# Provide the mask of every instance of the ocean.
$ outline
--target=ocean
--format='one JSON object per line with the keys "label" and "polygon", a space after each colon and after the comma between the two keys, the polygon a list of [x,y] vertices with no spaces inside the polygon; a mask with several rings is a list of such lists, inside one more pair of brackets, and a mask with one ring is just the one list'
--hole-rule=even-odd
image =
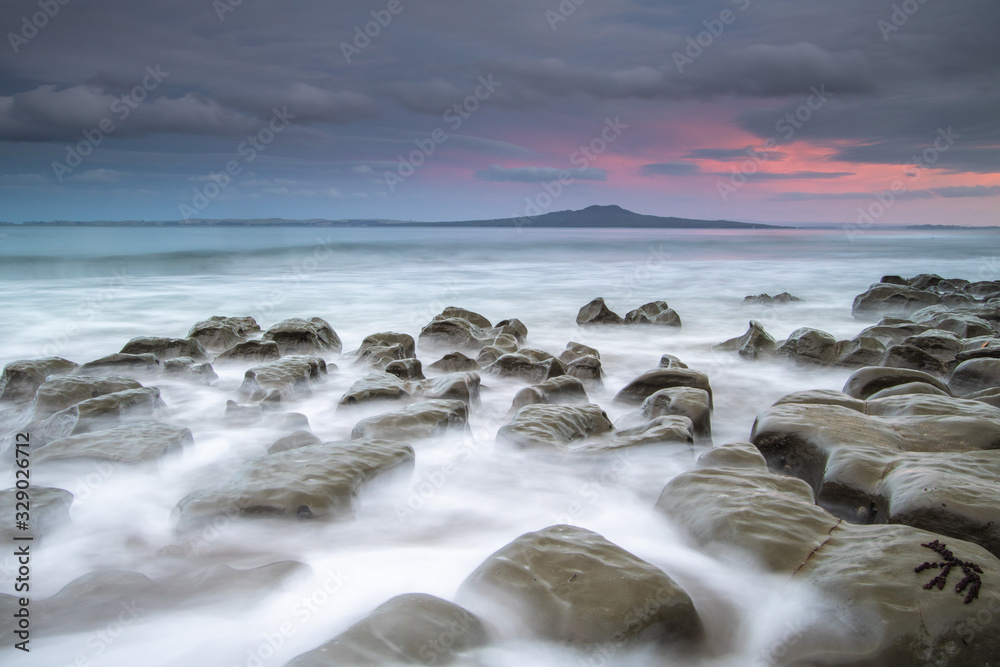
{"label": "ocean", "polygon": [[[599,349],[606,378],[589,396],[615,420],[627,422],[629,409],[611,404],[616,391],[669,353],[709,375],[714,392],[713,443],[747,440],[756,415],[793,390],[842,388],[850,369],[797,367],[782,360],[748,362],[711,346],[744,333],[753,318],[780,340],[799,327],[813,327],[847,340],[871,323],[851,317],[852,299],[885,274],[933,273],[976,281],[1000,279],[997,231],[935,231],[328,228],[58,228],[0,227],[0,310],[3,314],[0,363],[54,355],[82,363],[113,353],[136,336],[184,337],[194,323],[214,315],[253,315],[263,329],[290,316],[328,320],[350,353],[369,334],[391,330],[414,335],[447,305],[473,310],[493,321],[518,317],[528,328],[527,346],[559,354],[571,340]],[[226,426],[221,417],[241,382],[245,367],[218,367],[219,378],[211,387],[157,378],[170,422],[192,429],[195,444],[154,468],[104,467],[91,463],[34,467],[32,484],[72,490],[71,520],[36,547],[32,560],[32,598],[45,599],[88,571],[135,570],[154,579],[185,575],[219,564],[248,568],[288,560],[306,563],[313,572],[247,604],[221,591],[193,607],[137,614],[125,624],[34,637],[31,653],[4,656],[7,665],[278,666],[334,637],[395,594],[422,592],[453,600],[458,586],[487,556],[524,533],[562,522],[589,528],[665,571],[692,595],[716,651],[696,664],[714,667],[764,664],[775,647],[789,644],[805,611],[826,613],[832,642],[850,634],[852,619],[736,554],[701,551],[653,507],[663,487],[710,445],[651,447],[607,456],[560,458],[496,447],[494,439],[522,382],[483,377],[482,405],[471,412],[469,430],[419,444],[412,478],[377,486],[363,495],[354,520],[326,523],[235,521],[213,534],[190,557],[176,558],[173,507],[188,493],[216,486],[283,434],[275,428]],[[470,657],[473,665],[682,665],[641,648],[624,647],[613,655],[527,640],[497,644]],[[313,432],[324,441],[347,439],[356,420],[386,408],[337,411],[339,396],[366,371],[346,355],[326,358],[332,369],[326,383],[288,409],[307,415]],[[665,300],[682,317],[683,327],[581,329],[574,321],[579,308],[598,295],[619,315],[653,300]],[[743,305],[745,295],[788,292],[802,301],[769,307]],[[13,593],[17,568],[7,554],[0,558],[0,592]],[[4,457],[6,487],[14,485],[9,456]],[[441,355],[417,352],[426,366]]]}

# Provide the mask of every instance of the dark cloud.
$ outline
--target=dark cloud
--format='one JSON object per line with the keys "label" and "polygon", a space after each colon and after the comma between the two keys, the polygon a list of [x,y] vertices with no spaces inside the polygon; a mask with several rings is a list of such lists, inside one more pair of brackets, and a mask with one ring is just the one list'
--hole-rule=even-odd
{"label": "dark cloud", "polygon": [[651,176],[656,175],[682,176],[699,174],[701,171],[697,164],[687,162],[669,162],[665,163],[655,163],[643,165],[640,170],[642,174]]}
{"label": "dark cloud", "polygon": [[[763,172],[759,171],[747,177],[756,180],[823,180],[836,179],[854,175],[854,172],[835,172],[801,171],[780,173],[774,172]],[[731,173],[726,173],[718,172],[713,175],[722,176],[731,176]]]}
{"label": "dark cloud", "polygon": [[717,161],[740,161],[748,159],[752,155],[764,155],[763,159],[770,161],[779,161],[787,158],[787,153],[783,153],[779,151],[757,151],[752,145],[742,149],[714,148],[700,148],[690,151],[686,158],[695,159],[703,159]]}
{"label": "dark cloud", "polygon": [[605,170],[595,168],[573,169],[563,169],[547,167],[525,167],[505,168],[498,165],[492,165],[489,169],[477,171],[476,177],[483,180],[509,182],[542,183],[571,178],[575,180],[603,181],[607,179]]}

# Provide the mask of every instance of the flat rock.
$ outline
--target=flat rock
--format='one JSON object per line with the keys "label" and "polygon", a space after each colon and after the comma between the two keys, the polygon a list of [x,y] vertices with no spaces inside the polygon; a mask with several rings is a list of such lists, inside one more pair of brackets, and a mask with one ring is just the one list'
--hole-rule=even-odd
{"label": "flat rock", "polygon": [[160,361],[151,353],[136,354],[116,353],[84,364],[78,368],[76,372],[82,375],[123,375],[123,376],[144,378],[158,375],[162,369]]}
{"label": "flat rock", "polygon": [[264,333],[262,338],[263,342],[272,341],[277,343],[282,355],[310,355],[339,354],[342,349],[342,344],[340,339],[329,323],[319,317],[313,317],[309,321],[299,318],[287,319],[272,326]]}
{"label": "flat rock", "polygon": [[468,407],[465,402],[458,400],[427,400],[409,405],[398,411],[369,417],[359,422],[352,431],[352,439],[415,440],[430,438],[455,428],[465,429],[468,421]]}
{"label": "flat rock", "polygon": [[34,398],[36,390],[46,381],[49,376],[71,373],[79,367],[76,363],[57,357],[14,361],[5,365],[0,379],[0,402],[24,403],[30,401]]}
{"label": "flat rock", "polygon": [[573,443],[591,436],[603,434],[613,430],[613,425],[605,412],[597,405],[540,405],[527,405],[519,410],[511,421],[497,432],[497,442],[505,442],[522,448],[543,447],[552,447],[565,450]]}
{"label": "flat rock", "polygon": [[684,368],[659,368],[644,373],[624,387],[615,397],[614,402],[625,404],[639,405],[657,391],[677,387],[690,387],[706,391],[710,398],[710,407],[712,407],[712,392],[708,376],[698,371]]}
{"label": "flat rock", "polygon": [[79,434],[52,441],[35,452],[35,461],[39,463],[49,460],[77,458],[89,458],[136,464],[159,460],[170,453],[179,451],[193,444],[193,436],[188,428],[157,422],[139,422],[119,426],[108,429]]}
{"label": "flat rock", "polygon": [[300,430],[292,433],[277,440],[268,447],[267,454],[273,454],[312,445],[322,444],[322,442],[318,437],[307,431]]}
{"label": "flat rock", "polygon": [[178,339],[159,337],[138,337],[131,340],[119,351],[123,354],[131,354],[135,355],[152,354],[161,362],[178,357],[187,357],[199,362],[208,360],[208,355],[201,343],[193,339]]}
{"label": "flat rock", "polygon": [[138,381],[123,377],[69,375],[55,377],[44,382],[37,390],[34,403],[34,419],[43,420],[60,411],[85,400],[130,389],[141,389],[142,385]]}
{"label": "flat rock", "polygon": [[268,455],[247,463],[223,485],[217,489],[191,494],[179,502],[176,509],[180,528],[221,514],[230,515],[326,520],[352,516],[355,497],[363,484],[377,476],[401,466],[412,466],[414,455],[412,447],[406,443],[364,440],[317,444]]}
{"label": "flat rock", "polygon": [[462,583],[458,596],[485,610],[484,616],[499,625],[511,614],[517,619],[519,634],[577,645],[593,645],[607,642],[654,641],[669,643],[694,644],[701,640],[703,633],[701,621],[688,594],[662,571],[591,531],[569,525],[555,525],[540,531],[523,535],[493,554]]}
{"label": "flat rock", "polygon": [[453,662],[466,652],[486,645],[488,638],[486,629],[480,620],[462,607],[426,594],[407,594],[393,598],[338,636],[313,650],[298,656],[288,663],[285,667],[377,667],[385,665],[446,664]]}

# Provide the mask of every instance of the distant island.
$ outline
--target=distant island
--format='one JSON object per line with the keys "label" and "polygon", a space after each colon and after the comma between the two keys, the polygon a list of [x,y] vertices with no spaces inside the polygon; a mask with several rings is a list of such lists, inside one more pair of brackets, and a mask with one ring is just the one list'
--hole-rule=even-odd
{"label": "distant island", "polygon": [[290,220],[275,218],[243,220],[235,219],[199,219],[164,221],[76,221],[24,222],[22,226],[67,227],[270,227],[274,226],[301,227],[478,227],[500,228],[507,227],[562,228],[600,228],[695,229],[780,229],[775,225],[719,220],[710,221],[672,217],[664,217],[634,213],[616,205],[594,205],[578,211],[558,211],[530,217],[442,222],[421,222],[379,219],[355,219],[333,220],[324,219]]}

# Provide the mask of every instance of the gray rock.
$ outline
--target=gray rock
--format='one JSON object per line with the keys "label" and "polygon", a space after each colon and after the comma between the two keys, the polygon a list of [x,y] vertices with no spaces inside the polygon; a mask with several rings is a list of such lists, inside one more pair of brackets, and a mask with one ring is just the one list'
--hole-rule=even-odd
{"label": "gray rock", "polygon": [[412,447],[406,443],[366,440],[317,444],[268,455],[247,463],[224,484],[217,489],[191,494],[180,501],[175,510],[181,529],[219,515],[250,516],[327,520],[352,516],[355,499],[361,486],[377,476],[400,467],[412,467],[414,456]]}
{"label": "gray rock", "polygon": [[834,365],[842,367],[862,367],[879,365],[885,357],[886,345],[881,339],[873,336],[860,335],[851,340],[839,343],[839,357]]}
{"label": "gray rock", "polygon": [[876,400],[881,398],[885,398],[910,394],[927,394],[945,396],[950,395],[932,385],[922,382],[911,382],[890,387],[877,392],[869,397],[870,400]]}
{"label": "gray rock", "polygon": [[84,364],[78,368],[76,372],[82,375],[121,375],[131,377],[145,378],[159,375],[162,365],[155,355],[149,353],[141,354],[116,353]]}
{"label": "gray rock", "polygon": [[122,377],[58,376],[44,382],[37,390],[34,403],[34,419],[43,420],[82,401],[126,390],[143,388],[141,384],[133,379]]}
{"label": "gray rock", "polygon": [[504,354],[494,362],[483,369],[483,373],[500,377],[514,377],[532,383],[539,383],[545,380],[565,374],[566,368],[559,360],[552,357],[543,360],[531,354],[529,350],[522,350],[516,353]]}
{"label": "gray rock", "polygon": [[891,346],[887,350],[883,365],[887,367],[917,370],[939,377],[948,376],[948,370],[945,363],[925,350],[913,345],[900,344]]}
{"label": "gray rock", "polygon": [[659,368],[644,373],[630,383],[617,394],[613,401],[624,404],[639,405],[657,391],[677,387],[690,387],[706,391],[710,398],[710,408],[713,404],[711,398],[712,392],[708,377],[703,373],[691,369],[671,368]]}
{"label": "gray rock", "polygon": [[560,354],[559,359],[565,364],[569,364],[577,359],[590,356],[600,360],[600,354],[598,350],[583,344],[570,341],[567,345],[564,351]]}
{"label": "gray rock", "polygon": [[498,329],[506,330],[506,328],[512,329],[515,336],[519,343],[523,343],[527,339],[528,330],[525,324],[518,319],[514,318],[499,321],[496,325]]}
{"label": "gray rock", "polygon": [[945,384],[936,377],[920,371],[905,369],[895,369],[880,367],[865,367],[856,371],[850,376],[845,384],[843,392],[855,398],[865,400],[875,393],[884,389],[898,385],[916,382],[925,382],[950,395],[951,392]]}
{"label": "gray rock", "polygon": [[702,389],[687,387],[674,387],[655,392],[642,403],[641,410],[644,419],[649,420],[662,416],[679,415],[687,418],[692,422],[693,434],[701,440],[709,440],[711,436],[711,398],[708,392]]}
{"label": "gray rock", "polygon": [[273,361],[280,359],[282,355],[278,344],[272,341],[246,341],[235,345],[222,353],[215,359],[216,363],[227,363],[246,362],[257,363]]}
{"label": "gray rock", "polygon": [[313,317],[309,321],[299,318],[291,318],[275,324],[264,333],[262,338],[263,342],[272,341],[277,343],[282,355],[310,355],[339,354],[342,349],[342,344],[340,339],[329,323],[319,317]]}
{"label": "gray rock", "polygon": [[428,370],[440,373],[466,372],[469,371],[478,371],[482,368],[476,361],[459,352],[454,352],[445,355],[439,360],[429,365]]}
{"label": "gray rock", "polygon": [[246,334],[242,332],[242,327],[226,321],[226,318],[218,318],[196,323],[190,330],[187,337],[198,342],[207,350],[213,352],[219,352],[229,349],[246,340]]}
{"label": "gray rock", "polygon": [[425,379],[422,368],[421,360],[414,358],[405,359],[392,361],[385,366],[385,372],[394,375],[404,381],[417,381]]}
{"label": "gray rock", "polygon": [[484,329],[491,329],[493,326],[488,319],[476,312],[458,307],[446,307],[441,314],[435,317],[443,319],[458,318],[464,319],[477,327]]}
{"label": "gray rock", "polygon": [[697,644],[703,637],[702,623],[688,594],[662,571],[589,530],[566,525],[555,525],[540,531],[523,535],[493,554],[463,582],[458,592],[459,600],[468,599],[472,608],[483,607],[485,617],[500,625],[512,614],[520,627],[512,633],[576,645],[591,645],[609,642],[656,641],[666,643]]}
{"label": "gray rock", "polygon": [[262,400],[269,390],[276,389],[284,399],[294,399],[311,394],[311,387],[324,380],[328,372],[328,366],[322,358],[311,356],[288,356],[273,362],[254,367],[246,371],[243,382],[239,390],[239,394],[252,400]]}
{"label": "gray rock", "polygon": [[583,384],[581,380],[567,375],[555,377],[533,386],[522,389],[514,397],[510,413],[514,413],[521,408],[527,405],[540,404],[573,404],[590,402]]}
{"label": "gray rock", "polygon": [[455,428],[462,429],[466,428],[468,420],[468,407],[465,402],[458,400],[426,400],[407,406],[401,410],[365,418],[355,426],[352,432],[352,439],[411,440],[418,440],[433,437]]}
{"label": "gray rock", "polygon": [[657,325],[675,327],[682,327],[681,317],[663,301],[656,301],[645,304],[634,310],[628,312],[624,319],[624,324],[631,325]]}
{"label": "gray rock", "polygon": [[401,400],[410,397],[413,391],[411,384],[390,373],[379,372],[370,374],[354,383],[339,401],[339,406],[350,406],[373,401]]}
{"label": "gray rock", "polygon": [[208,360],[208,355],[205,349],[196,339],[177,339],[158,337],[138,337],[131,340],[121,349],[120,353],[135,355],[153,354],[160,361],[182,357],[187,357],[199,362]]}
{"label": "gray rock", "polygon": [[477,352],[496,338],[496,334],[489,331],[492,327],[488,319],[477,313],[460,308],[448,307],[420,331],[419,340],[421,348],[458,350],[468,352]]}
{"label": "gray rock", "polygon": [[19,499],[17,487],[0,490],[0,513],[9,519],[0,524],[0,539],[3,539],[5,544],[14,545],[14,537],[29,537],[35,540],[40,540],[62,524],[68,522],[70,517],[70,508],[74,499],[73,494],[66,490],[41,486],[32,484],[27,493],[29,500],[29,530],[17,530],[14,519],[17,513],[24,508],[18,506]]}
{"label": "gray rock", "polygon": [[767,333],[762,324],[755,320],[750,320],[748,331],[740,337],[734,338],[717,345],[712,349],[720,351],[736,351],[741,357],[752,360],[772,354],[776,347],[776,341],[771,335]]}
{"label": "gray rock", "polygon": [[357,358],[359,362],[378,367],[383,369],[389,362],[416,357],[416,344],[412,336],[402,333],[386,332],[369,335],[363,341],[357,353]]}
{"label": "gray rock", "polygon": [[453,373],[421,382],[418,391],[423,399],[433,399],[459,400],[471,406],[479,406],[481,379],[479,373]]}
{"label": "gray rock", "polygon": [[593,300],[581,308],[576,319],[576,323],[580,326],[609,325],[619,325],[624,323],[623,318],[610,310],[606,304],[603,298],[599,297]]}
{"label": "gray rock", "polygon": [[658,416],[647,423],[631,428],[617,431],[602,438],[595,438],[572,450],[575,453],[601,453],[629,447],[652,445],[679,444],[692,445],[694,441],[693,426],[692,421],[685,415]]}
{"label": "gray rock", "polygon": [[839,358],[839,348],[837,340],[830,333],[805,327],[794,331],[783,344],[777,348],[776,354],[802,364],[809,364],[826,366],[831,365]]}
{"label": "gray rock", "polygon": [[181,451],[184,447],[193,445],[193,437],[190,429],[157,422],[137,422],[107,429],[74,435],[52,441],[35,452],[35,462],[39,463],[50,460],[81,458],[99,459],[123,463],[138,464],[156,461],[170,454]]}
{"label": "gray rock", "polygon": [[958,365],[953,372],[949,381],[949,386],[955,394],[963,395],[994,388],[1000,387],[1000,359],[986,358],[967,360]]}
{"label": "gray rock", "polygon": [[112,428],[120,425],[155,419],[164,411],[165,407],[156,388],[141,388],[116,392],[85,400],[54,414],[43,421],[38,429],[40,438],[44,442],[48,442],[69,436]]}
{"label": "gray rock", "polygon": [[689,369],[688,365],[675,356],[668,354],[663,354],[658,364],[658,368],[677,369]]}
{"label": "gray rock", "polygon": [[746,442],[736,442],[714,447],[701,455],[696,462],[697,468],[744,468],[764,470],[767,466],[766,460],[752,443]]}
{"label": "gray rock", "polygon": [[14,361],[6,364],[0,377],[0,402],[24,403],[32,400],[35,396],[35,392],[46,380],[50,376],[71,373],[79,367],[76,363],[57,357],[39,359]]}
{"label": "gray rock", "polygon": [[942,298],[937,294],[912,287],[882,283],[871,286],[865,293],[856,297],[853,304],[852,313],[854,317],[866,317],[886,315],[907,316],[927,306],[938,304]]}
{"label": "gray rock", "polygon": [[212,384],[218,377],[210,363],[206,362],[199,363],[189,357],[179,357],[163,361],[163,376],[165,377],[181,379],[206,385]]}
{"label": "gray rock", "polygon": [[602,367],[602,363],[599,358],[591,356],[583,356],[575,359],[566,365],[566,375],[576,378],[588,384],[598,385],[602,384],[604,375]]}
{"label": "gray rock", "polygon": [[244,405],[232,400],[228,400],[226,404],[226,408],[223,416],[223,420],[227,425],[240,427],[254,425],[263,420],[265,412],[263,404]]}
{"label": "gray rock", "polygon": [[310,432],[300,430],[278,439],[268,447],[267,454],[273,454],[312,445],[316,445],[321,444],[321,440]]}
{"label": "gray rock", "polygon": [[540,404],[525,406],[518,411],[510,422],[499,430],[496,437],[498,442],[504,442],[521,448],[550,447],[566,450],[574,443],[591,436],[603,434],[613,430],[613,425],[605,412],[598,405],[549,405]]}

